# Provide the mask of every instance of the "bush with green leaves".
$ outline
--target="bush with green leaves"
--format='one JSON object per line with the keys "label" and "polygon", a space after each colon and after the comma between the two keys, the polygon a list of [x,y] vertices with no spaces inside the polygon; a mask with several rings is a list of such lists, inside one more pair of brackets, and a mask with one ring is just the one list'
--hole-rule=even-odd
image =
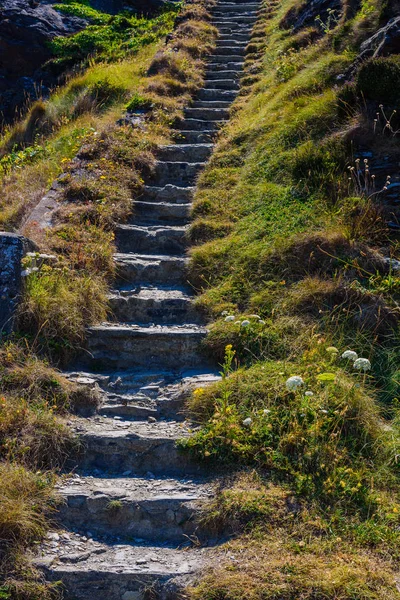
{"label": "bush with green leaves", "polygon": [[394,477],[395,470],[390,473],[399,441],[393,432],[388,432],[378,408],[365,386],[371,366],[371,362],[350,350],[340,353],[334,346],[315,348],[306,353],[301,364],[278,361],[259,362],[250,369],[234,371],[234,351],[229,344],[226,349],[222,382],[210,388],[201,388],[195,391],[191,404],[192,411],[205,425],[195,436],[182,442],[184,446],[205,460],[217,459],[219,464],[256,467],[271,474],[276,480],[289,482],[298,494],[317,499],[324,505],[341,504],[351,509],[373,510],[376,499],[374,489],[381,482]]}

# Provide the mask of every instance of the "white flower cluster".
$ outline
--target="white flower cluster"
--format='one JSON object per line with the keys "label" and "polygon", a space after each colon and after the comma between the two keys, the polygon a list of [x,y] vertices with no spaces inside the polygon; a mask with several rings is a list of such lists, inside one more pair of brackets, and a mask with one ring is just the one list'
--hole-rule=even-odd
{"label": "white flower cluster", "polygon": [[286,387],[290,392],[295,391],[304,385],[304,380],[299,376],[293,376],[289,378],[288,378],[286,382]]}
{"label": "white flower cluster", "polygon": [[345,359],[350,360],[354,362],[358,357],[357,353],[351,350],[347,350],[342,354],[342,358]]}
{"label": "white flower cluster", "polygon": [[37,267],[31,267],[33,268],[28,268],[22,271],[21,274],[22,277],[27,277],[31,274],[39,271],[39,268]]}
{"label": "white flower cluster", "polygon": [[369,359],[358,357],[358,355],[355,351],[347,350],[342,354],[342,358],[353,362],[354,369],[365,372],[371,370],[371,363]]}
{"label": "white flower cluster", "polygon": [[371,370],[371,363],[368,359],[364,358],[358,358],[354,363],[353,365],[354,369],[363,371],[365,372]]}
{"label": "white flower cluster", "polygon": [[267,323],[258,315],[254,314],[250,315],[249,319],[246,319],[242,321],[239,320],[235,321],[235,316],[228,313],[228,311],[224,311],[220,314],[224,317],[224,322],[234,322],[234,324],[244,328],[249,327],[251,324],[250,318],[251,319],[257,320],[259,325],[264,325]]}

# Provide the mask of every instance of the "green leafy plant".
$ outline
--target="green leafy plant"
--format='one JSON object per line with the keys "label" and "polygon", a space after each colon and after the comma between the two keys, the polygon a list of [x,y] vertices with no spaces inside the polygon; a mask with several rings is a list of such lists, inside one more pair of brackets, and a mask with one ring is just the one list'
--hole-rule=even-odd
{"label": "green leafy plant", "polygon": [[323,31],[324,35],[328,33],[338,25],[341,16],[336,9],[328,8],[326,21],[323,21],[320,16],[315,17],[315,22],[319,28]]}

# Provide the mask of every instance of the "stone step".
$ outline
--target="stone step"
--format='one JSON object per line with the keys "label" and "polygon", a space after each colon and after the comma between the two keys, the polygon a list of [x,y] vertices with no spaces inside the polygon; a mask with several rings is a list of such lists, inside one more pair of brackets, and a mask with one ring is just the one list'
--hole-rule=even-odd
{"label": "stone step", "polygon": [[196,144],[207,143],[213,140],[215,136],[215,131],[206,130],[202,132],[192,130],[194,131],[179,131],[173,132],[174,138],[179,142],[185,142],[189,144]]}
{"label": "stone step", "polygon": [[245,34],[250,36],[254,28],[253,24],[249,25],[242,25],[235,23],[237,24],[229,24],[221,25],[223,24],[218,25],[219,35],[230,35]]}
{"label": "stone step", "polygon": [[117,325],[107,324],[88,328],[88,354],[87,361],[91,367],[105,370],[141,367],[171,369],[175,371],[192,368],[199,364],[204,363],[204,358],[200,356],[200,344],[208,332],[204,327],[191,325],[173,326],[152,326],[142,327],[135,325],[121,324]]}
{"label": "stone step", "polygon": [[213,59],[217,55],[221,56],[236,57],[241,57],[245,55],[245,46],[234,45],[229,46],[221,45],[216,48],[215,54],[213,54]]}
{"label": "stone step", "polygon": [[221,100],[195,100],[191,106],[192,108],[199,109],[225,109],[229,110],[229,109],[233,101]]}
{"label": "stone step", "polygon": [[179,550],[167,547],[151,546],[143,544],[132,545],[128,544],[106,544],[71,534],[63,534],[69,536],[69,540],[62,538],[62,542],[56,548],[50,539],[41,547],[39,556],[35,559],[35,565],[43,571],[48,581],[54,582],[63,581],[63,596],[65,600],[88,600],[96,598],[107,600],[144,600],[146,591],[151,589],[167,599],[178,598],[190,580],[206,567],[206,549],[193,549],[183,548]]}
{"label": "stone step", "polygon": [[[235,84],[237,90],[239,87],[239,83],[240,73],[236,70],[230,70],[220,68],[222,69],[211,71],[206,71],[204,85],[203,90],[211,86],[211,82],[215,82],[219,80],[228,81],[232,84]],[[214,89],[218,89],[217,84],[212,83],[213,87],[215,85]]]}
{"label": "stone step", "polygon": [[112,293],[109,297],[109,305],[113,315],[113,321],[127,323],[139,323],[144,324],[148,323],[177,325],[183,323],[194,323],[198,324],[204,322],[204,319],[195,306],[193,302],[193,298],[181,289],[174,288],[152,287],[147,287],[131,290],[124,290]]}
{"label": "stone step", "polygon": [[[225,108],[187,108],[184,112],[186,118],[193,119],[215,121],[225,120],[229,118],[229,110]],[[199,169],[204,167],[203,164]]]}
{"label": "stone step", "polygon": [[85,536],[89,532],[96,537],[111,541],[114,536],[120,540],[135,541],[139,538],[143,541],[161,544],[166,542],[178,544],[187,541],[185,537],[200,533],[198,523],[201,507],[201,501],[211,497],[213,492],[211,485],[191,480],[135,478],[128,475],[123,478],[103,478],[75,476],[67,481],[59,490],[64,501],[60,506],[57,521],[65,528],[79,532]]}
{"label": "stone step", "polygon": [[148,185],[144,186],[143,194],[138,198],[140,201],[157,202],[164,202],[182,204],[190,203],[192,201],[195,188],[190,186],[182,187],[170,184],[163,186],[150,186]]}
{"label": "stone step", "polygon": [[150,202],[135,201],[133,204],[133,214],[129,221],[137,225],[142,224],[166,224],[183,225],[188,224],[192,207],[192,203],[184,204],[172,203]]}
{"label": "stone step", "polygon": [[227,13],[223,11],[214,11],[212,20],[213,24],[217,23],[222,21],[229,24],[232,23],[253,23],[252,19],[257,20],[258,16],[257,11],[250,11],[252,10],[242,12],[238,11],[234,13]]}
{"label": "stone step", "polygon": [[190,436],[191,429],[186,422],[179,423],[175,421],[159,421],[152,423],[145,421],[118,420],[102,417],[97,417],[93,419],[80,419],[76,418],[70,426],[81,442],[81,449],[79,456],[70,459],[70,465],[78,468],[78,474],[91,475],[100,477],[120,475],[129,471],[131,477],[136,476],[189,477],[201,475],[204,470],[204,466],[194,460],[185,452],[177,447],[177,441]]}
{"label": "stone step", "polygon": [[250,36],[246,37],[246,39],[242,40],[236,40],[231,38],[233,37],[229,36],[228,35],[228,39],[218,39],[217,43],[216,44],[216,48],[223,48],[227,47],[245,49],[250,39]]}
{"label": "stone step", "polygon": [[204,388],[220,380],[220,373],[210,371],[208,366],[203,367],[199,365],[195,369],[178,373],[170,371],[151,370],[147,369],[116,371],[110,373],[96,374],[79,371],[67,374],[69,379],[79,383],[83,379],[94,382],[101,395],[101,406],[98,412],[101,416],[116,417],[122,417],[126,420],[144,420],[150,417],[163,420],[167,419],[172,420],[183,421],[185,416],[185,407],[188,399],[194,390],[200,387]]}
{"label": "stone step", "polygon": [[243,68],[244,62],[228,62],[224,63],[223,61],[219,62],[214,62],[211,60],[206,66],[207,71],[212,71],[216,72],[221,71],[234,71],[236,76],[241,75]]}
{"label": "stone step", "polygon": [[249,32],[240,33],[224,33],[220,34],[217,40],[217,43],[224,41],[242,42],[247,43],[251,38],[251,32],[249,29]]}
{"label": "stone step", "polygon": [[229,13],[240,12],[257,11],[260,7],[260,3],[242,3],[238,4],[234,3],[218,3],[211,13],[214,14],[218,11],[219,12]]}
{"label": "stone step", "polygon": [[188,258],[184,257],[169,256],[120,254],[115,254],[114,258],[117,268],[117,283],[124,284],[139,283],[150,284],[159,283],[180,284],[186,282],[186,271],[188,262]]}
{"label": "stone step", "polygon": [[[110,402],[102,405],[100,413],[103,417],[116,418],[122,418],[126,420],[136,420],[141,421],[147,419],[157,419],[159,415],[156,407],[153,406],[149,403],[145,405],[136,402],[132,398],[120,395],[122,396],[113,396]],[[178,421],[178,418],[175,414],[174,416]]]}
{"label": "stone step", "polygon": [[135,252],[145,254],[159,254],[180,255],[184,253],[187,246],[186,231],[186,227],[178,226],[164,226],[160,225],[148,226],[138,226],[130,224],[121,224],[116,227],[115,233],[117,248],[120,253],[124,253]]}
{"label": "stone step", "polygon": [[[181,187],[192,186],[195,184],[198,174],[204,168],[205,164],[204,162],[193,162],[161,161],[161,160],[156,162],[152,175],[149,181],[161,186],[169,184],[176,185]],[[191,111],[196,109],[187,109]]]}
{"label": "stone step", "polygon": [[175,128],[179,130],[188,131],[198,131],[202,132],[217,131],[220,122],[200,119],[190,118],[179,119],[175,124]]}
{"label": "stone step", "polygon": [[159,147],[158,155],[159,159],[164,161],[189,162],[205,162],[209,157],[213,148],[213,143],[203,143],[201,144],[176,144]]}
{"label": "stone step", "polygon": [[237,95],[237,91],[222,90],[215,88],[209,89],[203,89],[199,91],[197,95],[198,101],[219,102],[225,102],[229,103],[233,102]]}
{"label": "stone step", "polygon": [[233,63],[237,66],[240,65],[241,67],[244,63],[244,53],[242,54],[237,53],[236,55],[231,53],[227,54],[222,53],[220,48],[219,53],[211,56],[210,60],[207,64],[207,69],[210,69],[212,65],[218,64],[222,63],[224,65],[228,64]]}
{"label": "stone step", "polygon": [[235,80],[230,78],[226,79],[222,78],[220,79],[211,80],[207,80],[203,83],[205,83],[204,89],[214,89],[230,91],[236,91],[240,89],[239,77]]}
{"label": "stone step", "polygon": [[257,21],[258,17],[256,13],[247,15],[245,14],[243,15],[213,16],[212,23],[215,27],[227,25],[229,26],[233,26],[237,23],[240,27],[245,24],[253,24]]}

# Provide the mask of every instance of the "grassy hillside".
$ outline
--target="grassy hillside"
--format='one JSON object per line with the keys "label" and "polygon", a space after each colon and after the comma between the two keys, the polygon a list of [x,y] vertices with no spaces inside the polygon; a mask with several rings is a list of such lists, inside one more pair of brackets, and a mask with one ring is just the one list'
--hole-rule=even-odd
{"label": "grassy hillside", "polygon": [[293,0],[265,3],[264,22],[259,24],[250,49],[245,86],[210,163],[201,178],[192,224],[191,281],[200,292],[199,305],[213,322],[204,350],[225,364],[222,384],[196,392],[188,408],[203,428],[185,446],[204,461],[226,466],[229,471],[244,470],[231,480],[205,516],[219,531],[230,528],[235,538],[219,552],[223,562],[191,592],[193,599],[354,599],[397,598],[399,499],[398,495],[399,293],[397,215],[389,194],[399,155],[396,119],[396,91],[400,79],[397,57],[372,59],[353,69],[361,44],[398,10],[378,0],[344,4],[343,11],[330,13],[329,21],[316,18],[310,26],[295,28],[296,20],[308,3]]}

